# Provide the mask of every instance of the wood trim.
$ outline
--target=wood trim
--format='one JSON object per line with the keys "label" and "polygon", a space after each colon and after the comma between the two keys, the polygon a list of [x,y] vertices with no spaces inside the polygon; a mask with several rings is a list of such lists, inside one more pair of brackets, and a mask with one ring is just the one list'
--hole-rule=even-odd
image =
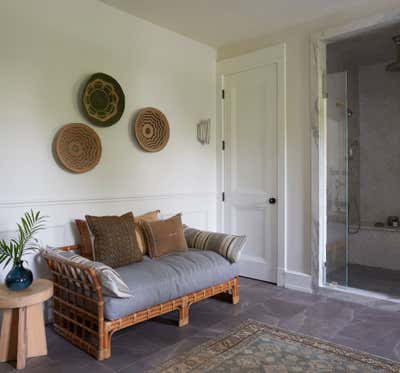
{"label": "wood trim", "polygon": [[227,281],[148,308],[114,320],[104,320],[104,304],[100,284],[94,269],[43,254],[52,272],[54,284],[54,330],[73,344],[99,360],[111,358],[111,338],[114,332],[161,315],[178,310],[179,316],[178,326],[183,327],[189,323],[189,309],[191,304],[195,303],[222,293],[228,293],[233,304],[237,304],[239,300],[239,278],[235,277]]}

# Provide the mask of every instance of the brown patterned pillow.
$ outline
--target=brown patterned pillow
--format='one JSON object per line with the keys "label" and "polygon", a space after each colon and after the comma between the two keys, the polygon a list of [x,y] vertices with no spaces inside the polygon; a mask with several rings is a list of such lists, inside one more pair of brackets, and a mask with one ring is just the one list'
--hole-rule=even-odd
{"label": "brown patterned pillow", "polygon": [[188,247],[185,239],[181,217],[181,213],[168,219],[151,222],[143,221],[142,225],[145,233],[149,251],[150,258],[156,258],[174,252],[187,251]]}
{"label": "brown patterned pillow", "polygon": [[156,210],[144,214],[139,216],[134,216],[136,237],[138,244],[139,248],[141,251],[143,255],[148,255],[149,252],[144,231],[142,225],[143,221],[150,222],[157,221],[159,220],[159,216],[160,210]]}
{"label": "brown patterned pillow", "polygon": [[107,216],[99,217],[86,215],[86,219],[90,228],[94,236],[94,254],[97,262],[101,262],[113,268],[122,266],[143,260],[142,254],[138,247],[136,239],[133,214],[131,212],[120,216]]}

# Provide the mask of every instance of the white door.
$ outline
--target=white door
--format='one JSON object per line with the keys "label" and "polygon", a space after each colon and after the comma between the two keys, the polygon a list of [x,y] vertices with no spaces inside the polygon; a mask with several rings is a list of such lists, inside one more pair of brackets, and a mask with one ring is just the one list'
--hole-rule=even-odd
{"label": "white door", "polygon": [[248,277],[276,283],[277,279],[278,245],[278,207],[279,201],[278,186],[278,66],[275,62],[227,75],[223,78],[224,97],[223,104],[225,152],[224,153],[224,191],[225,195],[224,210],[224,231],[248,235],[248,242],[239,263],[241,275]]}

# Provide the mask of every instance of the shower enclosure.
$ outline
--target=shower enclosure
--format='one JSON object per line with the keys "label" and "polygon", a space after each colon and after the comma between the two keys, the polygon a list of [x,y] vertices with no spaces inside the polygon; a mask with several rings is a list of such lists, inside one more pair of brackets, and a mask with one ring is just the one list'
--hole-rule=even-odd
{"label": "shower enclosure", "polygon": [[349,158],[346,150],[349,144],[348,131],[349,126],[348,89],[348,76],[347,72],[330,73],[327,77],[327,89],[328,93],[327,114],[327,221],[327,244],[325,270],[326,282],[337,285],[348,286],[348,266],[349,226],[350,222],[349,205]]}
{"label": "shower enclosure", "polygon": [[[400,30],[400,24],[387,29],[374,31],[369,34],[344,40],[327,46],[327,62],[326,89],[327,93],[326,152],[326,217],[327,221],[324,272],[324,280],[327,285],[349,287],[386,294],[393,297],[400,297],[400,229],[395,219],[400,215],[400,128],[399,124],[400,112],[400,36],[393,37],[394,31]],[[397,54],[397,61],[392,61]]]}

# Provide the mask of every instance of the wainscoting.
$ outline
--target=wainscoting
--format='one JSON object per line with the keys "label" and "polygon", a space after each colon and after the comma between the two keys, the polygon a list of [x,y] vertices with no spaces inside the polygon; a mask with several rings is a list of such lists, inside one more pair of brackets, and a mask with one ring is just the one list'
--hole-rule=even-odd
{"label": "wainscoting", "polygon": [[[47,228],[38,235],[42,247],[51,246],[60,246],[79,243],[78,233],[75,228],[74,219],[83,218],[85,214],[98,215],[120,215],[130,210],[137,215],[149,211],[157,209],[161,210],[162,217],[168,217],[180,212],[183,214],[183,223],[201,229],[216,229],[216,211],[217,197],[216,193],[209,193],[185,193],[149,195],[130,195],[109,197],[105,196],[90,197],[74,200],[56,200],[18,201],[0,202],[0,222],[8,222],[0,226],[0,238],[8,239],[16,234],[16,223],[24,212],[32,208],[36,211],[40,210],[42,214],[48,216]],[[28,265],[32,270],[35,277],[42,277],[47,275],[47,267],[37,255],[26,256]],[[0,270],[0,281],[3,281],[9,268]]]}

